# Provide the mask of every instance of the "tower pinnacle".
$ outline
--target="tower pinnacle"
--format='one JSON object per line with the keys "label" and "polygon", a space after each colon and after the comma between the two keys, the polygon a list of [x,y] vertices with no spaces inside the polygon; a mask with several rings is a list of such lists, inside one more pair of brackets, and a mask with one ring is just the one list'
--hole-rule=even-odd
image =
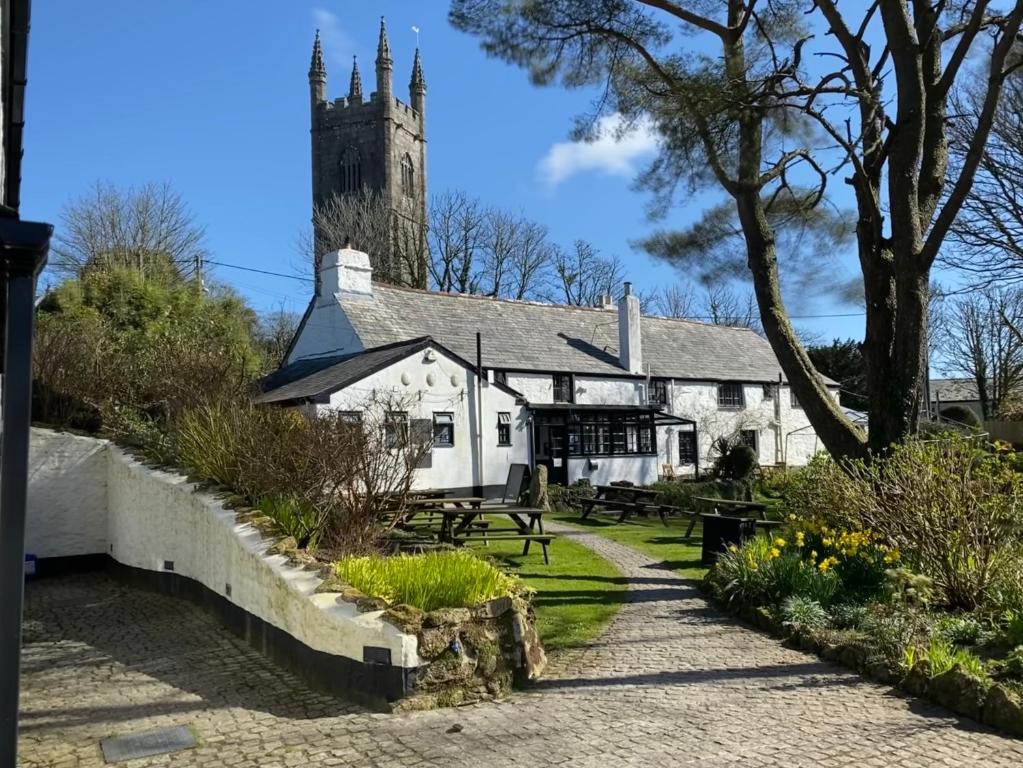
{"label": "tower pinnacle", "polygon": [[417,48],[415,52],[412,74],[410,84],[410,90],[412,94],[426,91],[426,85],[421,61],[420,50]]}
{"label": "tower pinnacle", "polygon": [[378,69],[389,69],[393,66],[384,16],[381,17],[379,37],[376,64]]}
{"label": "tower pinnacle", "polygon": [[326,80],[326,72],[318,28],[315,35],[309,73],[310,81]]}
{"label": "tower pinnacle", "polygon": [[348,99],[352,101],[362,102],[363,96],[361,76],[358,67],[357,58],[353,55],[353,65]]}

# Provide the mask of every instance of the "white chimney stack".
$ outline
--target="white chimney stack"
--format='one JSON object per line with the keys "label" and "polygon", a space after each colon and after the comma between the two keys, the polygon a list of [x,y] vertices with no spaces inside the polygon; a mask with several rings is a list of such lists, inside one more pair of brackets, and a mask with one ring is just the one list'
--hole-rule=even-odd
{"label": "white chimney stack", "polygon": [[320,261],[320,280],[318,304],[333,303],[335,295],[339,293],[372,296],[372,270],[368,254],[354,249],[346,245],[346,247],[323,255]]}
{"label": "white chimney stack", "polygon": [[618,303],[619,353],[620,363],[623,368],[634,374],[644,374],[641,335],[641,318],[640,303],[637,297],[633,295],[631,282],[624,282],[624,294]]}

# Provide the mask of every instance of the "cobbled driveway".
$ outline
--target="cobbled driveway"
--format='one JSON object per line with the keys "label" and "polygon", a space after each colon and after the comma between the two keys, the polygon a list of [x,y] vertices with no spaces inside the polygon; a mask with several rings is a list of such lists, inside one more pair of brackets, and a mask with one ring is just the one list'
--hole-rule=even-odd
{"label": "cobbled driveway", "polygon": [[21,753],[22,766],[101,766],[100,738],[175,724],[192,725],[202,744],[188,751],[119,764],[131,768],[146,766],[486,766],[777,766],[1022,766],[1023,745],[931,706],[915,702],[734,623],[706,605],[693,586],[633,550],[589,534],[571,534],[619,564],[630,580],[628,602],[607,632],[591,646],[556,663],[545,682],[504,702],[399,716],[372,714],[311,691],[228,633],[201,610],[178,600],[124,587],[101,574],[32,583],[27,590]]}

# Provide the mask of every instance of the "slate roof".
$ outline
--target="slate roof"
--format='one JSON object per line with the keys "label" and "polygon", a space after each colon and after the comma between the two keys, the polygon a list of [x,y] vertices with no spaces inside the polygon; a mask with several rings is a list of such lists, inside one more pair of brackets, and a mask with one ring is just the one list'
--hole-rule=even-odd
{"label": "slate roof", "polygon": [[957,378],[953,379],[930,379],[930,396],[932,401],[945,403],[979,401],[979,395],[976,380],[972,378]]}
{"label": "slate roof", "polygon": [[[625,375],[618,361],[618,309],[583,308],[426,291],[373,284],[373,296],[341,296],[343,309],[366,348],[429,335],[465,359],[476,361],[476,331],[481,332],[483,365],[495,369],[606,375]],[[710,381],[777,382],[781,368],[767,340],[750,330],[645,315],[641,321],[643,360],[655,377]]]}
{"label": "slate roof", "polygon": [[256,403],[274,403],[303,400],[334,392],[350,385],[430,345],[432,340],[428,338],[418,338],[347,355],[305,359],[289,364],[263,379],[259,384],[262,394],[252,399]]}

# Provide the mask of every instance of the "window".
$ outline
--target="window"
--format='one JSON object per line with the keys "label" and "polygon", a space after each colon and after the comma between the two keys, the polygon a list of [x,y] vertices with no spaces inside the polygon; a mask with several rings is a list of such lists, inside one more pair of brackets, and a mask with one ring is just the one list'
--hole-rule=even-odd
{"label": "window", "polygon": [[718,404],[719,408],[728,409],[739,409],[745,406],[743,387],[742,383],[726,382],[718,385]]}
{"label": "window", "polygon": [[570,422],[568,428],[568,444],[570,456],[617,455],[643,455],[656,453],[655,437],[653,415],[648,413],[640,414],[590,413],[580,415],[579,420]]}
{"label": "window", "polygon": [[569,374],[553,374],[553,401],[568,403],[574,402],[572,376]]}
{"label": "window", "polygon": [[695,465],[697,462],[697,448],[696,433],[694,429],[693,431],[681,431],[678,433],[679,443],[679,454],[678,463],[681,465]]}
{"label": "window", "polygon": [[446,447],[454,445],[454,425],[453,414],[449,412],[434,412],[433,417],[433,440],[434,446]]}
{"label": "window", "polygon": [[802,410],[802,407],[795,393],[790,388],[790,404],[793,409],[797,409]]}
{"label": "window", "polygon": [[763,384],[763,400],[774,400],[777,385],[773,384]]}
{"label": "window", "polygon": [[499,412],[497,428],[499,446],[511,446],[511,414],[507,412]]}
{"label": "window", "polygon": [[507,386],[507,372],[502,370],[495,370],[493,373],[493,380],[494,382],[502,385]]}
{"label": "window", "polygon": [[663,379],[652,379],[650,382],[648,397],[649,404],[667,405],[667,381]]}
{"label": "window", "polygon": [[407,412],[399,411],[390,411],[386,413],[384,421],[384,429],[385,447],[389,449],[394,449],[403,448],[408,444],[409,428],[409,421]]}
{"label": "window", "polygon": [[363,422],[363,413],[360,411],[341,411],[337,413],[340,421],[346,424],[353,425],[361,425]]}
{"label": "window", "polygon": [[412,158],[407,152],[401,160],[401,182],[402,192],[405,197],[413,197],[415,193],[414,182],[414,168]]}
{"label": "window", "polygon": [[741,430],[739,437],[740,444],[745,445],[751,448],[756,452],[758,448],[758,432],[755,430],[750,430]]}
{"label": "window", "polygon": [[359,151],[354,147],[349,147],[344,150],[341,157],[340,178],[340,188],[342,193],[358,192],[362,187],[361,166],[361,160]]}

